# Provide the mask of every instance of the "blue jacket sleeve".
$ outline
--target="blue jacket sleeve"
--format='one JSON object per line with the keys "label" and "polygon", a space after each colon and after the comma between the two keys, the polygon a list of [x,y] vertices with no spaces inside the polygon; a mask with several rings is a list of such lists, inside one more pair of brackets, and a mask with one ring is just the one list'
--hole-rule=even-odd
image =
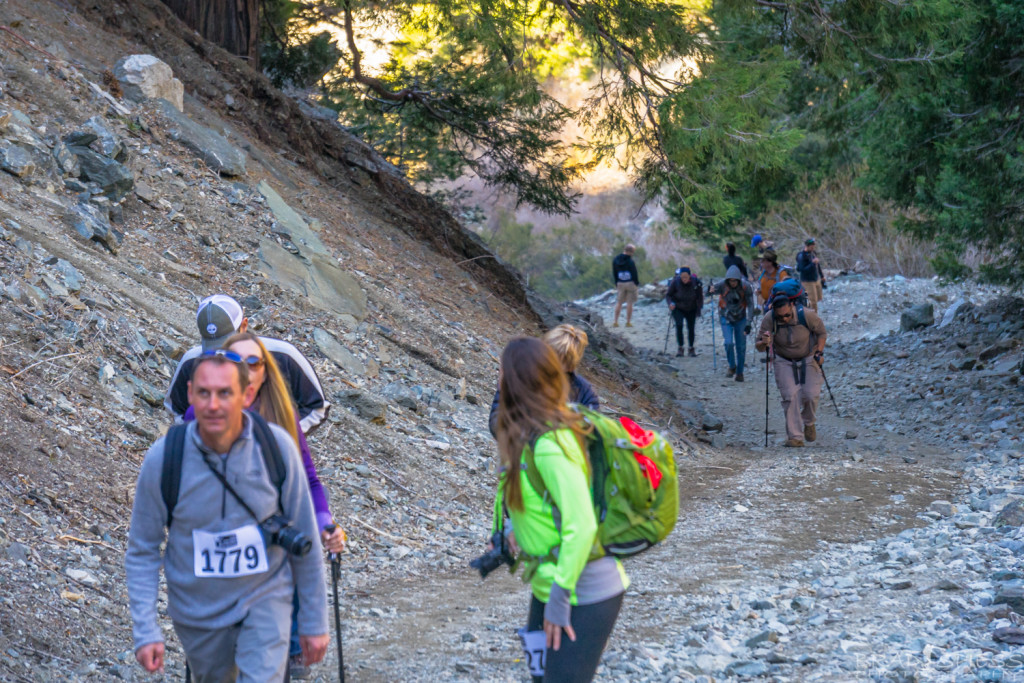
{"label": "blue jacket sleeve", "polygon": [[598,397],[591,384],[576,373],[570,373],[570,398],[575,402],[594,410],[599,410],[600,406]]}
{"label": "blue jacket sleeve", "polygon": [[493,399],[490,411],[489,420],[489,429],[492,437],[496,438],[496,431],[498,416],[498,411],[500,399],[500,390],[496,390]]}

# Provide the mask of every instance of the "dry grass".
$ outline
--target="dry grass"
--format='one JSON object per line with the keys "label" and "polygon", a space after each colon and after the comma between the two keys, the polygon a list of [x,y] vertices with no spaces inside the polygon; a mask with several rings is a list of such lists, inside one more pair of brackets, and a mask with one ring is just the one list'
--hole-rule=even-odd
{"label": "dry grass", "polygon": [[765,214],[749,231],[758,232],[775,242],[781,263],[792,264],[806,237],[815,237],[819,255],[825,267],[882,276],[898,274],[908,277],[924,277],[934,275],[929,259],[934,252],[934,246],[899,231],[894,224],[901,211],[888,203],[880,201],[855,185],[851,177],[843,177],[827,183],[817,190],[796,197]]}

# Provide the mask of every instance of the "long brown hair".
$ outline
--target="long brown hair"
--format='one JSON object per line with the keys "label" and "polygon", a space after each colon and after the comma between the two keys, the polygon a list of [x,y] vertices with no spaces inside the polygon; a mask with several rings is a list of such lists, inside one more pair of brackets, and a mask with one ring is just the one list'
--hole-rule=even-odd
{"label": "long brown hair", "polygon": [[260,400],[259,413],[264,419],[283,428],[291,435],[298,447],[299,441],[295,414],[290,393],[282,374],[272,354],[267,350],[258,336],[249,332],[241,332],[233,335],[224,342],[223,348],[228,348],[239,341],[253,341],[258,345],[265,365],[265,378],[258,394]]}
{"label": "long brown hair", "polygon": [[586,452],[582,437],[590,431],[581,416],[568,408],[569,385],[565,372],[554,350],[541,340],[529,337],[519,337],[510,341],[502,353],[501,363],[500,396],[496,429],[499,452],[505,472],[504,499],[509,508],[521,511],[523,504],[520,472],[524,448],[531,445],[534,440],[546,432],[562,428],[571,429],[586,459]]}

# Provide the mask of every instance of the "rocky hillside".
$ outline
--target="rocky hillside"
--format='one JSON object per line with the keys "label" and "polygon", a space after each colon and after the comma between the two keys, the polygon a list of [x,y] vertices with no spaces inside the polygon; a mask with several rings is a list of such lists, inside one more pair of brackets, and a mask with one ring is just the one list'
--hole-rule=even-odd
{"label": "rocky hillside", "polygon": [[[480,548],[492,482],[493,449],[485,422],[502,346],[514,334],[535,334],[565,314],[534,299],[517,277],[437,205],[423,198],[370,150],[313,109],[283,97],[262,77],[185,29],[157,2],[64,3],[16,0],[0,4],[0,400],[0,680],[105,680],[136,677],[121,566],[136,472],[147,447],[169,425],[162,398],[177,358],[197,340],[193,313],[200,298],[214,292],[232,293],[243,303],[257,332],[290,340],[312,360],[334,408],[310,442],[335,513],[354,540],[346,560],[345,591],[369,596],[381,580],[411,573],[459,571]],[[591,327],[603,363],[590,370],[610,402],[633,412],[653,405],[678,383],[654,370],[643,397],[618,381],[628,343],[610,342],[599,321]],[[171,102],[143,98],[151,76],[138,74],[139,54],[152,54],[172,66],[173,80],[158,85]],[[181,660],[173,645],[169,673],[180,678]]]}

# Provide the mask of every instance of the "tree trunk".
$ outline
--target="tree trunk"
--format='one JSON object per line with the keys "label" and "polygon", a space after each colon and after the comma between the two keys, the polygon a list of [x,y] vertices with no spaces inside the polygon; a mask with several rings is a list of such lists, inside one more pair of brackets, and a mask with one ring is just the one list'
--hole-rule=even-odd
{"label": "tree trunk", "polygon": [[247,60],[254,69],[259,70],[259,11],[258,0],[162,0],[180,19],[206,39],[215,43],[226,50]]}

